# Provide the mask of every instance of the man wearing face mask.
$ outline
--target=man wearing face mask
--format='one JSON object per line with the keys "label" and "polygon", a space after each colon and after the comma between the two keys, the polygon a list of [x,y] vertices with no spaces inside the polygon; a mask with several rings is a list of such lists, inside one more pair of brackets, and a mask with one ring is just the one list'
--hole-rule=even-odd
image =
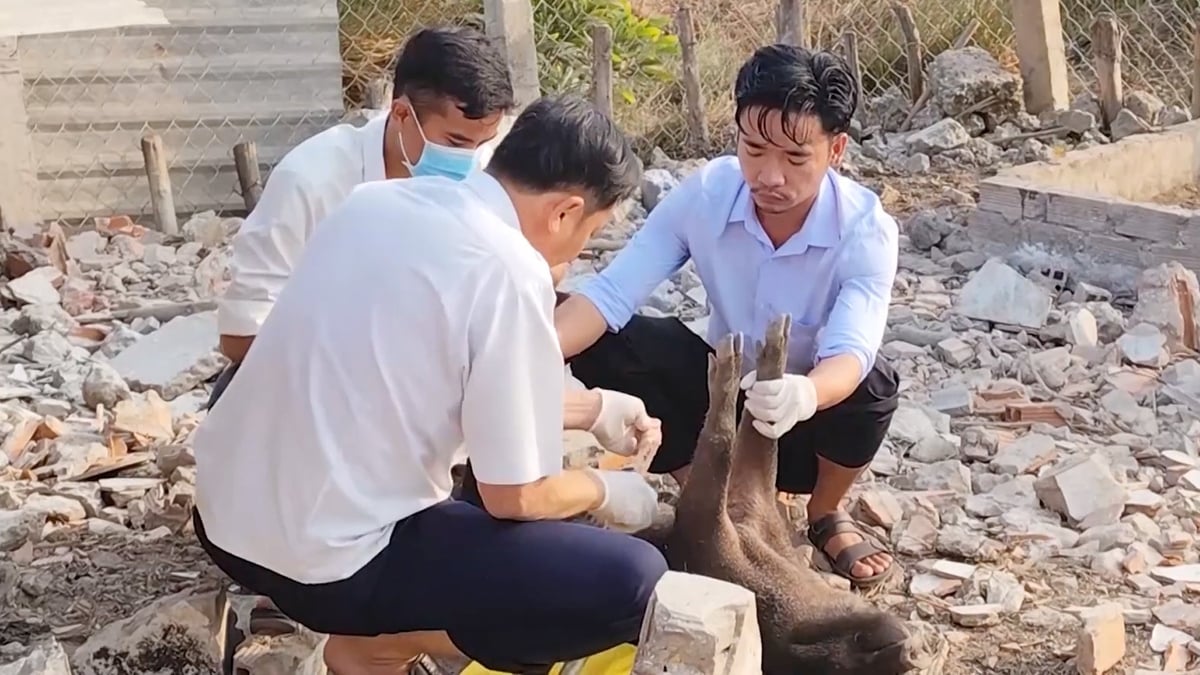
{"label": "man wearing face mask", "polygon": [[[651,524],[658,496],[638,472],[562,469],[563,429],[607,428],[629,441],[608,446],[624,454],[653,451],[662,439],[658,422],[615,402],[627,396],[598,390],[565,392],[549,266],[570,261],[640,183],[640,168],[630,143],[611,120],[579,98],[534,101],[518,118],[487,168],[460,182],[438,178],[380,181],[356,189],[321,225],[233,382],[196,432],[197,488],[194,531],[211,559],[232,579],[271,598],[286,615],[328,638],[324,661],[338,675],[421,672],[414,662],[420,655],[467,656],[495,671],[535,673],[636,639],[653,589],[668,567],[654,546],[621,532],[563,520],[587,512],[616,530],[635,531]],[[451,465],[470,457],[480,487],[477,503],[450,499]]]}
{"label": "man wearing face mask", "polygon": [[712,348],[677,320],[633,316],[635,311],[662,281],[693,259],[711,306],[708,341],[712,342],[735,330],[760,341],[770,320],[785,312],[793,317],[786,376],[778,380],[758,382],[751,371],[744,380],[745,404],[761,433],[780,440],[777,485],[782,492],[812,495],[807,504],[810,540],[832,561],[835,570],[859,587],[879,582],[893,570],[894,558],[842,509],[842,499],[881,446],[898,401],[898,377],[877,355],[886,325],[898,255],[898,226],[872,191],[835,171],[848,144],[848,129],[860,96],[849,66],[834,54],[775,44],[758,50],[740,70],[734,88],[738,134],[736,157],[716,158],[672,190],[614,262],[559,307],[555,322],[574,374],[587,385],[628,392],[642,398],[648,411],[663,421],[664,442],[650,469],[685,479],[707,406],[706,361]]}
{"label": "man wearing face mask", "polygon": [[480,32],[464,28],[429,28],[413,34],[398,55],[394,77],[395,98],[388,114],[376,117],[358,129],[345,123],[309,138],[287,154],[271,173],[260,200],[232,242],[231,283],[219,303],[218,316],[222,352],[234,362],[215,387],[214,402],[249,348],[318,223],[359,184],[378,180],[419,176],[441,176],[458,180],[487,162],[514,98],[503,50]]}

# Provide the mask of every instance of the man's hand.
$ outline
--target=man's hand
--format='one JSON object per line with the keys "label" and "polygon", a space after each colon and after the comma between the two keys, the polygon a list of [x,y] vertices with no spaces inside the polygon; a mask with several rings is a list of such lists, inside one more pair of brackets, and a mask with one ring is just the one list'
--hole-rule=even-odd
{"label": "man's hand", "polygon": [[648,415],[643,402],[639,398],[610,390],[596,389],[601,398],[601,407],[596,419],[588,431],[593,434],[606,450],[625,457],[634,456],[644,457],[656,451],[662,442],[661,421]]}
{"label": "man's hand", "polygon": [[750,413],[754,419],[752,424],[762,435],[772,439],[778,439],[788,432],[799,422],[808,420],[816,413],[818,406],[817,391],[811,379],[806,376],[785,374],[781,379],[757,381],[756,371],[752,371],[742,379],[741,386],[746,392],[745,411]]}
{"label": "man's hand", "polygon": [[652,523],[658,507],[658,495],[655,489],[648,484],[642,474],[634,471],[613,471],[588,469],[603,487],[604,497],[600,505],[591,511],[591,515],[604,524],[615,530],[632,533],[647,529]]}

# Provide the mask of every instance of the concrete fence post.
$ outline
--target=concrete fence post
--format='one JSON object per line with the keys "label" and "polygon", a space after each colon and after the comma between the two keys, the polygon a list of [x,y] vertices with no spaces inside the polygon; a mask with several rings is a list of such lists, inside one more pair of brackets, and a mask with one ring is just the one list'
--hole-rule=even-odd
{"label": "concrete fence post", "polygon": [[1068,108],[1070,96],[1059,0],[1012,0],[1011,6],[1019,68],[1024,84],[1024,98],[1027,111],[1033,114],[1038,114],[1047,110],[1062,110]]}
{"label": "concrete fence post", "polygon": [[7,227],[40,222],[40,201],[32,138],[28,126],[24,95],[24,82],[17,54],[17,37],[0,36],[0,225]]}
{"label": "concrete fence post", "polygon": [[540,87],[531,0],[484,0],[484,14],[487,34],[501,41],[505,49],[516,100],[518,112],[540,96]]}

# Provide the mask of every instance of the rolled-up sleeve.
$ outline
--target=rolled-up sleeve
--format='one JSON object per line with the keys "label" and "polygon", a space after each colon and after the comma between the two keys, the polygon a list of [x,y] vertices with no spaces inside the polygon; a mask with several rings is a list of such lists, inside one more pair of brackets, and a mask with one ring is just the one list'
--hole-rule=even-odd
{"label": "rolled-up sleeve", "polygon": [[311,195],[297,174],[279,167],[272,174],[255,208],[246,219],[231,244],[230,283],[218,304],[218,326],[220,334],[236,336],[253,336],[257,334],[298,260],[317,218]]}
{"label": "rolled-up sleeve", "polygon": [[563,359],[553,321],[554,293],[548,279],[539,282],[515,280],[505,274],[492,277],[472,311],[468,329],[470,363],[465,385],[461,417],[466,451],[479,482],[496,485],[522,485],[562,472],[562,452],[564,384]]}
{"label": "rolled-up sleeve", "polygon": [[838,257],[839,287],[834,305],[818,344],[817,361],[841,354],[852,354],[857,357],[862,368],[860,383],[872,369],[885,332],[898,259],[898,228],[894,219],[882,213],[878,213],[851,229],[850,235]]}
{"label": "rolled-up sleeve", "polygon": [[684,229],[691,215],[695,200],[703,198],[701,180],[698,172],[676,187],[651,212],[643,225],[611,263],[600,274],[581,285],[578,292],[592,302],[604,318],[610,330],[617,331],[624,327],[644,300],[653,292],[655,288],[684,265],[690,256]]}

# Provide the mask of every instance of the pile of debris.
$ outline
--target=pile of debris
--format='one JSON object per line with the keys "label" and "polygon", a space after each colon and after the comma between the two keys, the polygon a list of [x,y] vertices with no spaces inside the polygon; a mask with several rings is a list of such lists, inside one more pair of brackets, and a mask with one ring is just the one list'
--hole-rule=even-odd
{"label": "pile of debris", "polygon": [[[950,652],[943,673],[1051,672],[1072,661],[1080,673],[1185,671],[1200,664],[1200,360],[1200,288],[1193,273],[1175,264],[1145,270],[1134,297],[1077,282],[1054,269],[1017,267],[982,255],[961,224],[971,205],[970,183],[943,183],[942,206],[907,216],[892,309],[882,354],[902,376],[902,399],[884,446],[851,497],[851,511],[892,542],[907,571],[899,585],[883,591],[876,601],[916,623],[938,626]],[[0,673],[214,672],[218,670],[229,601],[219,590],[222,579],[195,545],[187,518],[194,494],[194,459],[189,442],[213,377],[221,370],[213,301],[227,282],[228,242],[240,221],[203,214],[186,223],[183,236],[168,238],[116,217],[69,236],[59,227],[6,233],[1,240],[4,312],[0,313],[0,644]],[[1040,120],[1021,111],[1019,81],[979,49],[943,52],[930,67],[930,96],[914,107],[896,92],[868,102],[843,169],[887,195],[913,192],[916,177],[988,172],[1010,163],[1049,159],[1071,146],[1111,142],[1097,127],[1094,101],[1083,99],[1071,110]],[[655,156],[638,199],[575,263],[568,286],[606,266],[656,205],[699,163]],[[301,633],[255,638],[238,649],[237,663],[249,673],[321,673],[317,636]],[[707,331],[708,299],[691,263],[653,292],[642,313],[680,316],[702,336]],[[1125,103],[1131,114],[1154,125],[1183,121],[1187,113],[1133,92]],[[592,439],[573,435],[570,462],[596,461]],[[803,507],[790,500],[782,505],[800,524]],[[663,481],[664,502],[673,499],[670,479]]]}

